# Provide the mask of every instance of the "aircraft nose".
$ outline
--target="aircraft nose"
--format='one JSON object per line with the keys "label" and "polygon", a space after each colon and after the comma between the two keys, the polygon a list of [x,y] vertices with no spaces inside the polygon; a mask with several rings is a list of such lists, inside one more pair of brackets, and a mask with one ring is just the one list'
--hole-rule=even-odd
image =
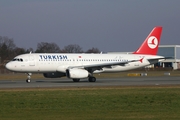
{"label": "aircraft nose", "polygon": [[11,70],[12,68],[12,67],[11,63],[8,63],[5,65],[6,69]]}

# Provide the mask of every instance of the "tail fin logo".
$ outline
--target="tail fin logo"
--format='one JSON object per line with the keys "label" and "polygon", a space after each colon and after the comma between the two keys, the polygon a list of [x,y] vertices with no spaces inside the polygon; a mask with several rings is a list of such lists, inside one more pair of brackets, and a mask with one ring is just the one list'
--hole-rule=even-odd
{"label": "tail fin logo", "polygon": [[154,49],[158,46],[158,40],[155,36],[151,36],[150,38],[149,36],[147,43],[149,47],[149,48]]}

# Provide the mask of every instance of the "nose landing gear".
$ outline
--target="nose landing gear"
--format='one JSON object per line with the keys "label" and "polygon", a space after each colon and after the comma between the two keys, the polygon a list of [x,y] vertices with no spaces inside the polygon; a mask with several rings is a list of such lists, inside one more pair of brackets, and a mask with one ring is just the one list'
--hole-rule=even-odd
{"label": "nose landing gear", "polygon": [[31,81],[31,77],[32,73],[27,73],[28,75],[26,81],[28,83],[32,82]]}

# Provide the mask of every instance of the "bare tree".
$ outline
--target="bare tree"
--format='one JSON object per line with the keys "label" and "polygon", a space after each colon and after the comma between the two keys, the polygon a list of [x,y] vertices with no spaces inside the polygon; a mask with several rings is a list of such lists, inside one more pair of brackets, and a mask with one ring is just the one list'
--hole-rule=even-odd
{"label": "bare tree", "polygon": [[99,49],[97,48],[92,47],[92,48],[86,51],[86,53],[100,53]]}
{"label": "bare tree", "polygon": [[13,58],[14,56],[14,49],[16,48],[16,44],[15,46],[13,39],[9,39],[8,37],[4,37],[0,36],[0,52],[1,62],[5,61],[3,60],[8,60]]}
{"label": "bare tree", "polygon": [[15,56],[18,55],[26,53],[26,50],[23,48],[16,47],[14,50]]}
{"label": "bare tree", "polygon": [[42,42],[40,43],[38,43],[37,46],[37,50],[34,52],[39,53],[56,53],[60,52],[60,49],[58,45],[54,43]]}
{"label": "bare tree", "polygon": [[13,50],[16,46],[14,43],[13,39],[11,37],[11,39],[7,37],[4,37],[0,36],[0,47],[4,46],[5,45],[8,50]]}
{"label": "bare tree", "polygon": [[83,51],[81,47],[79,45],[75,44],[71,44],[66,46],[65,46],[63,50],[62,51],[62,52],[71,53],[82,53]]}

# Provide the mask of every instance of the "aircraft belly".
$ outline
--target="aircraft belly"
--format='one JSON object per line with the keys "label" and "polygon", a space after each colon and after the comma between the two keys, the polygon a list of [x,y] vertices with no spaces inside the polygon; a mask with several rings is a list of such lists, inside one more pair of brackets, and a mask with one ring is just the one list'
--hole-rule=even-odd
{"label": "aircraft belly", "polygon": [[56,68],[55,70],[56,67],[49,65],[48,66],[46,65],[44,66],[40,66],[36,69],[40,72],[56,72]]}

